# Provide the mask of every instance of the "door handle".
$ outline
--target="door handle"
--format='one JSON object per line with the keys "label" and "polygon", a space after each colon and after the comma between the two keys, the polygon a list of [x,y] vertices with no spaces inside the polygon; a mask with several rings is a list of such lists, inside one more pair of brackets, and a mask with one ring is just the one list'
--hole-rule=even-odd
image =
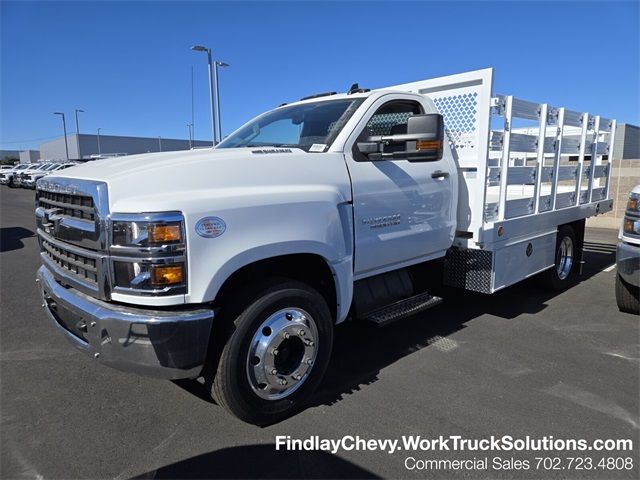
{"label": "door handle", "polygon": [[449,173],[444,171],[439,170],[432,172],[431,177],[434,179],[444,178],[448,178],[449,177]]}

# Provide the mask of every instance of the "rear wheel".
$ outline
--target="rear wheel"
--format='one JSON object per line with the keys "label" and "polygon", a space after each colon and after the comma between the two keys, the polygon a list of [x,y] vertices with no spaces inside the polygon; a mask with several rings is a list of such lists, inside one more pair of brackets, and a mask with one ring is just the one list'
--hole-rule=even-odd
{"label": "rear wheel", "polygon": [[558,230],[556,244],[555,262],[553,267],[547,270],[541,274],[540,280],[543,287],[551,290],[560,291],[568,287],[575,279],[577,269],[577,265],[579,258],[579,248],[573,228],[568,225],[562,225]]}
{"label": "rear wheel", "polygon": [[617,305],[620,311],[628,313],[640,314],[640,289],[624,281],[618,273],[616,279],[615,290]]}
{"label": "rear wheel", "polygon": [[311,395],[321,381],[329,361],[333,338],[333,322],[326,303],[319,293],[305,284],[294,281],[273,279],[239,301],[237,308],[229,310],[229,321],[233,321],[232,332],[222,350],[215,374],[208,382],[214,399],[231,413],[245,422],[263,425],[274,423],[290,415],[300,408]]}

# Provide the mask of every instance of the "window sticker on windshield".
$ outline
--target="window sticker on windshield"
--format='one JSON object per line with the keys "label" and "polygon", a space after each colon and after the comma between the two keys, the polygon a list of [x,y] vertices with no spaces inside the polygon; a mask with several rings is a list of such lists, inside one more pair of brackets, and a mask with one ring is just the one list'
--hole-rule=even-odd
{"label": "window sticker on windshield", "polygon": [[326,148],[326,144],[312,144],[309,150],[311,152],[324,152]]}

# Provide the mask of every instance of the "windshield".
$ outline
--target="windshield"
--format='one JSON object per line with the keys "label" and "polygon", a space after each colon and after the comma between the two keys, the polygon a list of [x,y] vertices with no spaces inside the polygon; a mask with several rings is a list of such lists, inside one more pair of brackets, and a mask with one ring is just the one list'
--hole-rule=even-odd
{"label": "windshield", "polygon": [[349,119],[364,99],[360,98],[335,100],[307,103],[280,108],[266,113],[258,117],[220,143],[216,148],[261,147],[293,147],[300,148],[306,151],[321,152],[326,151]]}
{"label": "windshield", "polygon": [[57,164],[48,164],[50,165],[46,165],[42,170],[49,171],[57,168]]}

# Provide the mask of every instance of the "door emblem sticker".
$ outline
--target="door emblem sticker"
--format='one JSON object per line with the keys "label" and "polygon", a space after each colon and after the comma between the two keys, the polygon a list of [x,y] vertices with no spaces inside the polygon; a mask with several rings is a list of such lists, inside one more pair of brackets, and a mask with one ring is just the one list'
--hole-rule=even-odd
{"label": "door emblem sticker", "polygon": [[221,236],[225,232],[226,228],[226,224],[221,218],[212,216],[210,217],[204,217],[198,221],[195,227],[196,233],[201,236],[207,238],[215,238]]}

